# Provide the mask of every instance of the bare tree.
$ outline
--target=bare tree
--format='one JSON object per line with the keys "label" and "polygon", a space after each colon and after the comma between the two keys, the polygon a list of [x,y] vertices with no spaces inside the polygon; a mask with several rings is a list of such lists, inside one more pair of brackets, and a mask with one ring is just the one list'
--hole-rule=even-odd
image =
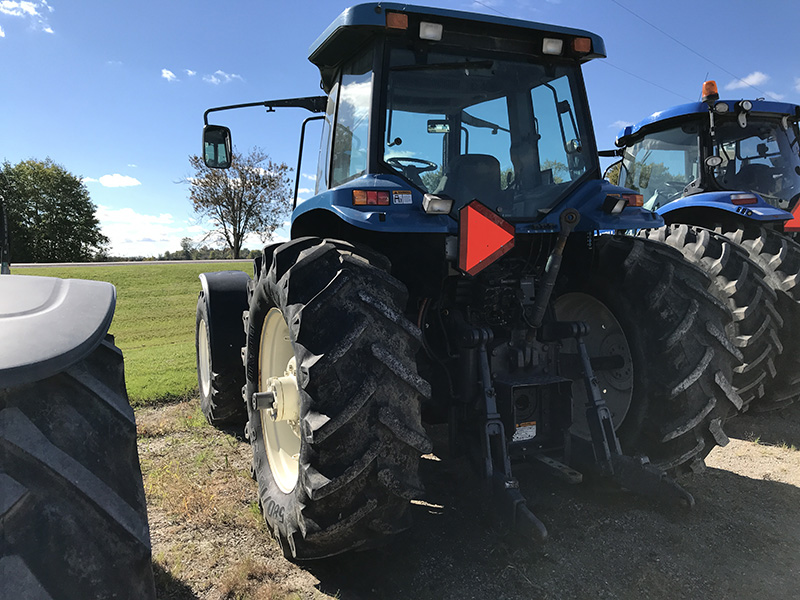
{"label": "bare tree", "polygon": [[275,230],[285,222],[289,214],[291,183],[288,174],[291,170],[285,163],[276,164],[259,147],[255,147],[247,154],[240,154],[233,148],[231,168],[225,170],[211,169],[205,165],[201,157],[194,155],[188,157],[196,175],[184,180],[191,185],[190,197],[195,212],[202,218],[208,219],[216,229],[208,234],[222,239],[235,257],[239,256],[245,236],[250,233],[258,233],[263,241],[268,241]]}

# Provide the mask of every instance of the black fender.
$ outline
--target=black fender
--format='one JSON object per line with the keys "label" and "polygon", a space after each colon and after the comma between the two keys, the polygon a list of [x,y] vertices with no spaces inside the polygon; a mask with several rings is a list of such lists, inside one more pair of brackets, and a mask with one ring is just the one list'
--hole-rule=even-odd
{"label": "black fender", "polygon": [[3,275],[0,279],[0,331],[2,335],[0,346],[0,389],[33,382],[56,374],[87,357],[104,339],[113,318],[116,300],[116,289],[112,284],[105,282],[33,276]]}
{"label": "black fender", "polygon": [[242,271],[224,271],[203,273],[199,275],[201,282],[203,295],[209,317],[208,327],[213,349],[219,342],[234,349],[238,357],[240,349],[245,345],[245,334],[242,319],[243,312],[248,309],[248,287],[251,280],[248,274]]}

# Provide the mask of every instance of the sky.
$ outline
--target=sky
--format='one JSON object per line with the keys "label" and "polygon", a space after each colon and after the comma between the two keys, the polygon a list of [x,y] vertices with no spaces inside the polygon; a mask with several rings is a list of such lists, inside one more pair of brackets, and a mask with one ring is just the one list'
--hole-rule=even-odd
{"label": "sky", "polygon": [[[213,106],[320,94],[318,70],[306,59],[309,46],[333,19],[352,3],[346,0],[234,1],[176,0],[113,2],[106,0],[0,0],[0,160],[15,164],[23,160],[50,158],[86,183],[104,234],[110,238],[113,256],[154,256],[179,249],[184,236],[200,243],[211,225],[197,221],[189,199],[190,154],[199,154],[204,110]],[[800,104],[800,62],[795,58],[800,2],[785,0],[702,2],[695,0],[650,1],[620,0],[429,0],[420,4],[491,14],[585,29],[604,37],[608,56],[585,64],[584,75],[599,149],[611,148],[620,128],[670,106],[698,100],[703,80],[716,79],[722,98],[771,98]],[[283,109],[267,115],[261,108],[216,114],[214,122],[231,126],[235,145],[241,150],[259,146],[275,160],[296,167],[301,120],[311,114],[301,109]],[[309,127],[308,148],[301,173],[301,198],[313,194],[318,132]],[[261,243],[253,236],[246,241],[252,249]]]}

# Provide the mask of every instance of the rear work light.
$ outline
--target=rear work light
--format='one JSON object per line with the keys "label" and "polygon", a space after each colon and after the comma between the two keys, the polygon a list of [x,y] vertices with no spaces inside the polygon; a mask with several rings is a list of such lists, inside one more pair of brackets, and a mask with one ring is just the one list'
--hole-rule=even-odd
{"label": "rear work light", "polygon": [[390,192],[386,191],[362,190],[353,190],[352,195],[353,201],[353,205],[358,206],[388,206],[390,203]]}
{"label": "rear work light", "polygon": [[730,198],[733,205],[745,205],[756,204],[758,201],[758,197],[753,194],[746,193],[742,194],[731,194]]}
{"label": "rear work light", "polygon": [[432,41],[439,41],[442,39],[443,31],[443,25],[439,23],[426,22],[424,20],[420,25],[419,35],[420,39]]}
{"label": "rear work light", "polygon": [[548,55],[561,55],[563,50],[563,40],[555,38],[544,38],[542,46],[542,53]]}

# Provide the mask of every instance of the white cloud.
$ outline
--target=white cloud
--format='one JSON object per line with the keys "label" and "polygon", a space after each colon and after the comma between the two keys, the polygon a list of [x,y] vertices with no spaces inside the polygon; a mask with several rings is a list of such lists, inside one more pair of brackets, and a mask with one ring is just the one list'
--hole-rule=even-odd
{"label": "white cloud", "polygon": [[735,80],[729,83],[725,87],[726,90],[730,90],[739,89],[752,86],[758,86],[764,83],[770,79],[768,75],[759,71],[756,71],[741,79]]}
{"label": "white cloud", "polygon": [[316,182],[317,178],[318,177],[314,174],[303,173],[302,172],[301,177],[306,178],[312,181]]}
{"label": "white cloud", "polygon": [[191,77],[195,75],[196,75],[196,71],[191,70],[189,69],[185,69],[185,74],[186,72],[187,76]]}
{"label": "white cloud", "polygon": [[768,99],[770,99],[778,101],[785,99],[786,95],[777,93],[776,92],[766,91],[765,94]]}
{"label": "white cloud", "polygon": [[210,83],[214,85],[218,85],[222,83],[228,83],[234,80],[244,81],[240,75],[236,74],[229,74],[221,70],[217,70],[213,75],[207,75],[203,76],[203,81]]}
{"label": "white cloud", "polygon": [[[47,33],[54,33],[52,29],[48,24],[44,12],[53,12],[53,10],[48,4],[46,0],[0,0],[0,15],[8,17],[15,17],[27,19],[36,27],[40,30]],[[0,27],[0,37],[5,37],[5,31]]]}
{"label": "white cloud", "polygon": [[161,74],[162,78],[164,78],[168,81],[172,82],[173,81],[177,81],[177,78],[175,74],[171,71],[167,69],[162,69]]}
{"label": "white cloud", "polygon": [[800,92],[800,78],[795,78],[795,90],[799,92]]}
{"label": "white cloud", "polygon": [[141,182],[134,178],[129,176],[118,174],[112,174],[110,175],[103,175],[98,180],[101,185],[105,187],[129,187],[141,185]]}
{"label": "white cloud", "polygon": [[298,195],[313,194],[313,190],[309,188],[299,188],[298,191]]}
{"label": "white cloud", "polygon": [[103,233],[109,237],[112,256],[136,256],[155,257],[167,251],[179,250],[181,238],[189,236],[184,223],[176,223],[173,215],[166,213],[151,215],[139,213],[130,208],[113,209],[100,204],[96,213]]}
{"label": "white cloud", "polygon": [[633,122],[622,120],[617,120],[609,125],[609,128],[617,129],[618,130],[623,129],[623,128],[634,124]]}
{"label": "white cloud", "polygon": [[136,168],[139,166],[135,164],[127,164],[128,167],[132,168]]}

